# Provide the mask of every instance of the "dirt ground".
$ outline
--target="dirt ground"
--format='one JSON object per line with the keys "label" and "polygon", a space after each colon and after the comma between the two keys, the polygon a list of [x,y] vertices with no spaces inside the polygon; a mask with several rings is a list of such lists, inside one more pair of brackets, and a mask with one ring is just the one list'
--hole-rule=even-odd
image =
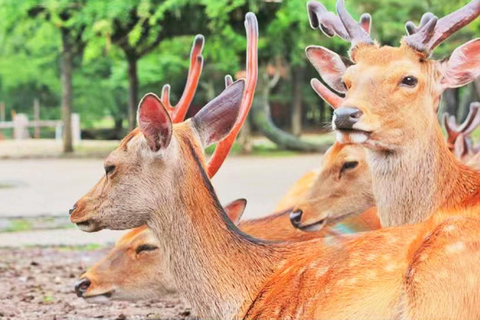
{"label": "dirt ground", "polygon": [[107,252],[108,249],[83,250],[57,247],[58,248],[38,248],[0,249],[0,282],[3,286],[0,290],[0,319],[51,320],[69,319],[74,320],[89,319],[192,319],[189,310],[178,297],[170,297],[160,301],[144,301],[136,303],[114,301],[107,304],[90,304],[75,295],[74,285],[80,274]]}

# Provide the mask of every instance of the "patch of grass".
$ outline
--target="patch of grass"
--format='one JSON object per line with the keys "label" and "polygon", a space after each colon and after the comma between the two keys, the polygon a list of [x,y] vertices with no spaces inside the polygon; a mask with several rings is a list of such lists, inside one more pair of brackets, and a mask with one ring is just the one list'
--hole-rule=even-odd
{"label": "patch of grass", "polygon": [[93,244],[84,245],[72,246],[62,246],[58,247],[58,250],[61,251],[65,252],[68,251],[92,251],[97,250],[103,248],[103,246],[99,244],[95,243],[91,243]]}
{"label": "patch of grass", "polygon": [[15,219],[11,221],[10,221],[7,227],[4,231],[7,232],[14,232],[27,231],[32,229],[32,222],[24,219]]}
{"label": "patch of grass", "polygon": [[53,296],[49,295],[47,295],[43,297],[43,302],[46,304],[50,304],[54,302],[54,300]]}

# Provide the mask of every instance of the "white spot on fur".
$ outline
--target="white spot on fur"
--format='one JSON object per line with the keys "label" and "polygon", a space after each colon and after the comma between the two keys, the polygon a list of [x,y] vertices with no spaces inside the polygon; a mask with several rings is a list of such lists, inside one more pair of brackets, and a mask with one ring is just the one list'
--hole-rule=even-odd
{"label": "white spot on fur", "polygon": [[317,278],[319,278],[326,274],[328,272],[329,268],[330,267],[324,267],[319,269],[318,268],[316,275]]}
{"label": "white spot on fur", "polygon": [[445,227],[444,226],[444,231],[448,232],[452,232],[456,230],[456,226],[454,225],[449,225]]}
{"label": "white spot on fur", "polygon": [[445,249],[445,252],[449,254],[453,254],[463,252],[466,248],[465,243],[461,241],[459,241],[452,244],[447,245]]}
{"label": "white spot on fur", "polygon": [[392,272],[397,269],[398,265],[394,263],[390,263],[388,264],[384,267],[384,270],[387,272]]}
{"label": "white spot on fur", "polygon": [[370,254],[368,255],[364,258],[368,261],[372,261],[376,259],[377,257],[378,256],[374,254]]}

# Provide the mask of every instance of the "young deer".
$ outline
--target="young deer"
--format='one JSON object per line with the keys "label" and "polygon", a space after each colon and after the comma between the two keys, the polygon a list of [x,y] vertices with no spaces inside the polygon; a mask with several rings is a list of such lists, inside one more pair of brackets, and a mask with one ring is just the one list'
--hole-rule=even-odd
{"label": "young deer", "polygon": [[[159,100],[152,94],[145,96],[140,103],[138,116],[139,128],[127,136],[119,147],[105,160],[106,174],[77,204],[71,215],[71,221],[85,231],[92,232],[105,228],[122,229],[137,227],[146,223],[159,238],[169,273],[174,277],[179,291],[189,300],[200,317],[220,319],[257,319],[294,317],[307,319],[359,319],[407,317],[414,318],[475,318],[480,316],[478,305],[480,281],[476,276],[480,270],[480,252],[477,247],[480,236],[470,230],[480,228],[479,221],[461,216],[443,222],[432,221],[419,225],[383,229],[347,237],[294,242],[268,242],[255,239],[238,230],[225,213],[218,200],[207,174],[203,151],[204,147],[222,139],[235,124],[244,85],[244,81],[236,81],[190,120],[172,126],[168,113]],[[432,290],[446,287],[451,288],[432,296]]]}
{"label": "young deer", "polygon": [[[176,284],[166,265],[166,257],[159,240],[145,224],[144,226],[133,229],[119,239],[108,255],[98,262],[82,275],[75,286],[75,291],[78,297],[82,297],[91,302],[100,302],[108,300],[127,300],[132,301],[144,299],[161,299],[168,295],[177,293]],[[246,200],[240,199],[225,206],[225,212],[232,221],[237,225],[245,208]]]}
{"label": "young deer", "polygon": [[[351,64],[346,64],[340,56],[325,48],[313,46],[306,48],[307,56],[324,79],[334,90],[345,93],[345,98],[337,97],[340,105],[334,112],[333,126],[337,133],[337,142],[359,144],[367,148],[367,157],[372,176],[373,188],[382,225],[391,226],[419,222],[438,210],[476,206],[480,199],[480,174],[460,163],[449,150],[443,139],[436,115],[442,91],[446,88],[462,86],[474,80],[480,73],[480,39],[473,40],[456,49],[447,61],[435,61],[428,58],[434,48],[450,35],[476,18],[480,13],[480,0],[473,0],[463,8],[439,20],[429,12],[423,16],[419,28],[410,22],[406,25],[409,35],[402,40],[401,46],[397,48],[385,46],[381,47],[371,39],[365,27],[371,21],[363,16],[360,23],[356,23],[344,7],[343,1],[339,1],[337,7],[338,16],[326,11],[324,6],[316,2],[309,2],[308,6],[311,25],[319,28],[329,36],[337,35],[353,43],[350,52]],[[312,83],[318,92],[323,89],[317,81]]]}
{"label": "young deer", "polygon": [[[378,229],[380,225],[375,210],[366,210],[375,206],[375,200],[373,194],[371,176],[365,157],[365,152],[361,146],[351,145],[343,145],[336,142],[324,155],[319,173],[316,177],[310,189],[303,196],[298,199],[290,216],[291,222],[295,227],[307,231],[314,231],[341,221],[342,225],[353,223],[358,226],[354,229],[360,231]],[[363,228],[357,225],[362,221],[366,222]]]}

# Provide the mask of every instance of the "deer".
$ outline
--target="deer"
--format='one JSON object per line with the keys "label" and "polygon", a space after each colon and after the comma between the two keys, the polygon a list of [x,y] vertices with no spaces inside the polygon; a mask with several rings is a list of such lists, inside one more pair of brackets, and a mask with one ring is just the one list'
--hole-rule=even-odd
{"label": "deer", "polygon": [[[478,204],[480,197],[480,177],[476,171],[459,162],[450,151],[443,138],[440,126],[436,120],[436,115],[443,90],[468,84],[480,74],[480,39],[474,39],[455,49],[447,61],[435,61],[430,58],[431,52],[446,38],[476,18],[480,13],[480,0],[473,0],[462,8],[440,19],[429,13],[424,14],[418,27],[411,22],[406,23],[407,36],[402,39],[400,47],[381,46],[369,36],[370,20],[368,15],[363,15],[358,24],[349,14],[341,2],[337,3],[337,16],[317,2],[308,2],[308,9],[311,27],[320,29],[328,36],[337,36],[352,43],[349,55],[351,62],[345,63],[341,56],[321,46],[309,46],[306,50],[307,56],[324,80],[333,90],[345,94],[345,98],[335,97],[337,103],[332,124],[337,136],[337,141],[346,144],[356,144],[365,147],[367,159],[372,175],[372,185],[382,226],[395,226],[420,222],[439,210],[472,207]],[[318,80],[311,82],[316,91],[322,91],[323,87]]]}
{"label": "deer", "polygon": [[[177,294],[176,284],[166,265],[164,253],[159,240],[147,226],[143,225],[128,232],[119,239],[109,253],[94,265],[86,272],[80,276],[80,280],[75,285],[76,294],[90,302],[101,303],[110,300],[118,300],[135,301],[145,299],[160,299]],[[227,204],[224,208],[226,213],[233,223],[238,224],[246,204],[245,199],[239,199]]]}
{"label": "deer", "polygon": [[[132,228],[147,224],[158,238],[166,256],[167,268],[174,278],[178,289],[190,302],[200,317],[220,319],[253,318],[283,318],[289,315],[304,318],[326,319],[335,318],[391,318],[396,315],[420,310],[419,317],[453,311],[455,315],[480,316],[472,306],[474,298],[457,301],[445,293],[446,302],[455,302],[447,311],[438,309],[437,300],[425,299],[423,295],[409,294],[405,299],[404,292],[424,289],[414,280],[428,261],[418,259],[417,253],[432,249],[424,244],[425,240],[436,243],[452,237],[452,228],[459,243],[451,248],[448,257],[451,261],[461,260],[459,255],[479,241],[478,237],[465,239],[465,228],[480,227],[476,221],[464,212],[430,230],[426,224],[382,229],[353,236],[336,238],[327,242],[322,238],[297,242],[273,242],[258,240],[240,231],[230,220],[219,203],[208,175],[203,149],[208,144],[222,139],[234,124],[241,98],[244,83],[241,79],[230,86],[189,121],[168,126],[168,113],[157,97],[149,93],[139,105],[139,127],[125,138],[119,148],[106,159],[107,175],[89,192],[78,201],[70,217],[71,221],[88,233],[106,228],[121,229]],[[433,278],[425,284],[434,286],[449,285],[453,279]],[[465,293],[467,297],[478,297],[478,282],[474,278],[472,287]],[[462,279],[466,279],[465,270],[452,263],[449,267]],[[475,272],[478,268],[478,250],[473,250],[471,258],[475,260],[468,272]],[[407,309],[398,311],[408,297]],[[446,255],[443,245],[439,252]],[[404,289],[406,279],[409,285]]]}
{"label": "deer", "polygon": [[[75,291],[78,296],[94,302],[102,302],[106,299],[119,300],[138,300],[146,297],[157,298],[176,292],[172,279],[167,274],[164,264],[165,253],[160,250],[159,241],[147,226],[141,226],[130,231],[119,239],[108,255],[98,262],[85,273],[80,276],[80,280],[75,284]],[[247,200],[239,199],[229,204],[224,208],[228,216],[241,231],[261,239],[280,241],[302,241],[316,238],[375,229],[379,227],[378,219],[373,215],[348,218],[342,221],[337,218],[336,223],[330,222],[327,227],[320,229],[316,232],[306,233],[292,227],[289,221],[289,216],[292,207],[308,190],[305,179],[301,179],[295,184],[294,189],[299,186],[294,196],[290,193],[284,196],[274,213],[262,218],[239,221]],[[162,95],[160,99],[170,115],[173,124],[183,121],[193,97],[197,86],[203,64],[202,50],[204,45],[204,37],[198,34],[194,40],[191,51],[189,72],[184,92],[176,106],[172,106],[170,102],[170,85],[165,85],[162,90]],[[246,113],[251,104],[251,98],[242,107]],[[226,88],[233,83],[232,77],[226,76]],[[255,75],[256,71],[250,65],[249,74]],[[216,172],[221,165],[221,162],[216,169],[206,170]],[[244,121],[245,117],[241,117],[240,123]],[[233,143],[234,139],[230,139],[229,144]],[[238,130],[229,134],[237,134]],[[250,42],[247,47],[252,47]]]}
{"label": "deer", "polygon": [[[167,267],[176,281],[178,290],[189,300],[200,317],[219,319],[309,318],[313,319],[430,318],[476,318],[480,316],[477,272],[479,268],[478,233],[474,231],[480,227],[475,210],[462,208],[455,212],[451,209],[444,215],[440,212],[422,223],[378,230],[353,235],[296,242],[274,242],[256,239],[239,230],[228,217],[219,202],[207,171],[208,167],[203,150],[207,145],[222,141],[236,124],[245,86],[245,80],[236,80],[192,118],[174,125],[160,99],[153,94],[147,94],[140,102],[138,112],[138,128],[126,136],[118,148],[105,159],[106,173],[92,189],[74,205],[69,219],[85,232],[95,232],[104,229],[128,229],[146,224],[158,238],[167,255]],[[247,29],[256,25],[254,14],[246,14]],[[446,287],[453,288],[432,296],[432,290]],[[451,263],[445,265],[447,257]]]}

